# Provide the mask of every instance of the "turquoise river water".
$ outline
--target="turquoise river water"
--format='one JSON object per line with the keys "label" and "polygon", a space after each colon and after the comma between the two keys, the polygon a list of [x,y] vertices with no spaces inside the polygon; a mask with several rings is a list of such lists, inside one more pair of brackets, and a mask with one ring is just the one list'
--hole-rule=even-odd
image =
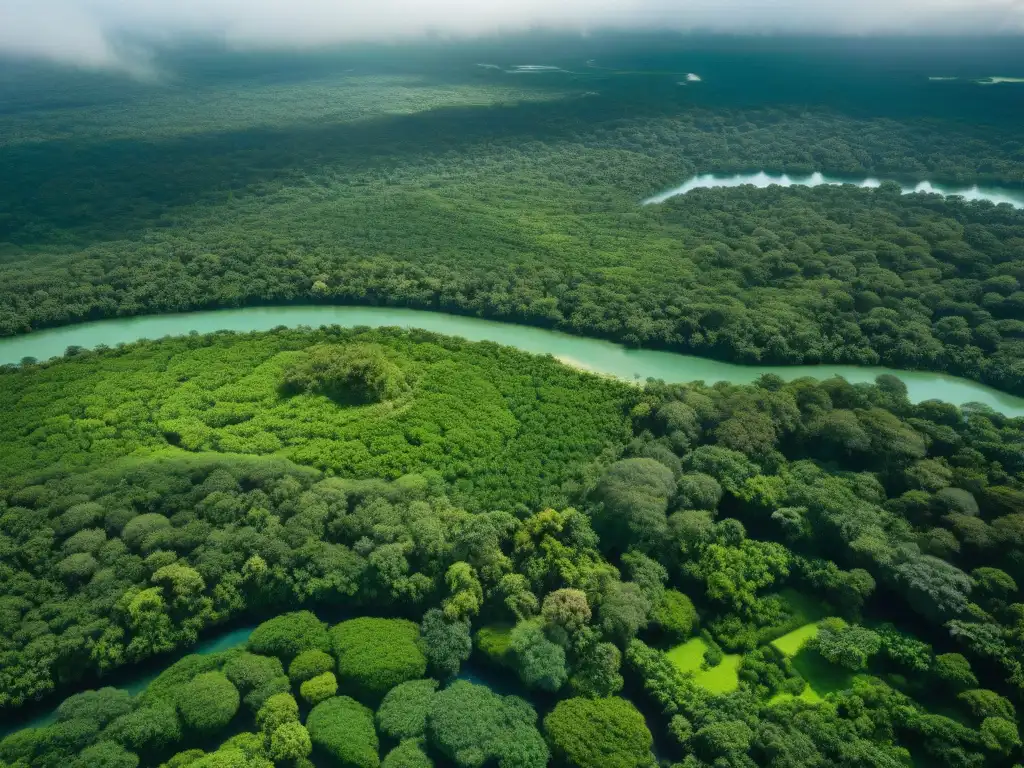
{"label": "turquoise river water", "polygon": [[91,348],[101,344],[109,346],[150,338],[227,330],[244,332],[266,330],[279,326],[388,326],[415,327],[477,341],[488,340],[538,354],[549,354],[567,363],[594,372],[628,380],[654,378],[675,382],[726,380],[735,383],[750,383],[763,373],[775,373],[787,381],[808,375],[820,379],[839,375],[854,383],[873,381],[879,374],[893,374],[905,381],[911,400],[938,399],[958,404],[978,401],[1010,416],[1024,416],[1024,399],[1006,394],[984,385],[949,375],[849,365],[819,365],[785,366],[740,365],[676,353],[630,348],[607,341],[575,336],[545,329],[434,312],[398,308],[319,306],[280,306],[222,310],[104,320],[44,330],[0,340],[0,364],[15,363],[28,356],[42,360],[62,354],[69,345]]}

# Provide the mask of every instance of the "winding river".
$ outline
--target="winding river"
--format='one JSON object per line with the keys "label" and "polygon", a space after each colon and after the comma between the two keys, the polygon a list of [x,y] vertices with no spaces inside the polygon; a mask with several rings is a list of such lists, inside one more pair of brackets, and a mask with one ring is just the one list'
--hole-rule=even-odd
{"label": "winding river", "polygon": [[[695,176],[679,186],[644,200],[643,205],[662,203],[673,197],[686,194],[696,189],[731,187],[751,185],[761,188],[777,185],[785,187],[794,186],[814,186],[851,184],[863,188],[876,188],[882,185],[882,180],[869,178],[858,181],[825,176],[818,172],[805,177],[791,176],[786,174],[772,175],[762,172],[752,174],[738,174],[731,176],[709,174]],[[969,188],[958,189],[933,184],[927,180],[911,186],[901,184],[902,194],[926,193],[961,197],[968,201],[986,200],[995,204],[1006,203],[1024,210],[1024,190],[1013,190],[997,188],[982,188],[976,185]]]}
{"label": "winding river", "polygon": [[41,360],[62,354],[69,345],[91,348],[101,344],[109,346],[171,335],[229,330],[242,332],[268,330],[277,326],[391,326],[414,327],[476,341],[491,341],[537,354],[549,354],[575,367],[628,380],[654,378],[670,382],[713,381],[724,380],[740,384],[751,382],[764,373],[774,373],[786,380],[809,376],[821,379],[839,375],[854,383],[871,382],[880,374],[893,374],[905,381],[911,400],[938,399],[958,404],[979,402],[1011,416],[1024,416],[1024,400],[972,381],[948,375],[849,365],[747,366],[669,352],[629,348],[611,342],[526,326],[434,312],[397,308],[334,306],[281,306],[170,314],[89,322],[0,339],[0,364],[20,362],[27,355]]}

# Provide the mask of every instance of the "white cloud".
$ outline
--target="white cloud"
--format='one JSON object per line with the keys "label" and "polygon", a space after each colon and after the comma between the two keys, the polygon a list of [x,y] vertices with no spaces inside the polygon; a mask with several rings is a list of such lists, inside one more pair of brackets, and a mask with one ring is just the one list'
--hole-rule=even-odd
{"label": "white cloud", "polygon": [[127,57],[115,42],[128,36],[172,38],[194,35],[217,36],[238,47],[299,47],[359,40],[388,40],[431,32],[461,36],[539,26],[581,31],[600,27],[702,29],[718,31],[816,32],[845,34],[896,33],[939,34],[1024,33],[1024,0],[755,0],[492,0],[484,3],[459,0],[131,0],[0,0],[0,51],[18,55],[43,57],[90,66],[122,65]]}

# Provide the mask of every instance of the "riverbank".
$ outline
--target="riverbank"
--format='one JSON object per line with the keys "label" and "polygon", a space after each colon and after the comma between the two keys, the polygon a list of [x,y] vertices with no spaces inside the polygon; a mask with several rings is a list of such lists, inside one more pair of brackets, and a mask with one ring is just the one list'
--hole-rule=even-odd
{"label": "riverbank", "polygon": [[61,355],[69,347],[92,348],[192,333],[265,331],[280,326],[318,326],[325,325],[417,328],[476,341],[491,341],[535,354],[548,354],[582,370],[630,381],[643,381],[649,378],[678,383],[702,380],[706,382],[727,381],[738,384],[748,384],[765,374],[774,374],[787,381],[805,377],[820,379],[841,376],[852,383],[871,383],[880,375],[895,375],[906,384],[911,401],[936,399],[961,405],[970,402],[981,403],[1009,416],[1024,416],[1024,399],[966,379],[939,373],[898,370],[884,367],[829,364],[786,366],[743,365],[676,353],[632,348],[604,340],[576,336],[551,330],[466,316],[402,308],[319,305],[263,307],[146,316],[81,323],[0,339],[0,364],[16,364],[27,356],[42,360]]}

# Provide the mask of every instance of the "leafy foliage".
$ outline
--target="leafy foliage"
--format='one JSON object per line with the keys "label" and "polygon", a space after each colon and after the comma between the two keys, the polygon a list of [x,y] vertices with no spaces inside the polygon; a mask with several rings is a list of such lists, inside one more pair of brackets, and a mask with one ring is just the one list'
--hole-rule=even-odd
{"label": "leafy foliage", "polygon": [[339,696],[322,702],[313,708],[308,717],[306,724],[312,743],[342,765],[350,765],[356,768],[377,768],[380,763],[378,753],[378,740],[374,727],[372,711],[347,696]]}
{"label": "leafy foliage", "polygon": [[599,699],[577,698],[563,700],[545,717],[544,727],[556,764],[584,768],[647,768],[656,764],[651,753],[652,737],[642,716],[631,703],[621,698],[613,697]]}
{"label": "leafy foliage", "polygon": [[420,648],[419,627],[411,621],[363,617],[342,622],[330,630],[331,647],[338,661],[338,675],[341,686],[360,700],[375,704],[379,703],[386,693],[400,683],[422,677],[426,670],[426,658]]}
{"label": "leafy foliage", "polygon": [[460,768],[479,768],[492,762],[500,768],[542,768],[548,764],[549,752],[536,726],[537,716],[532,707],[523,700],[513,696],[499,696],[483,686],[459,680],[438,693],[432,699],[427,720],[427,730],[430,743]]}

